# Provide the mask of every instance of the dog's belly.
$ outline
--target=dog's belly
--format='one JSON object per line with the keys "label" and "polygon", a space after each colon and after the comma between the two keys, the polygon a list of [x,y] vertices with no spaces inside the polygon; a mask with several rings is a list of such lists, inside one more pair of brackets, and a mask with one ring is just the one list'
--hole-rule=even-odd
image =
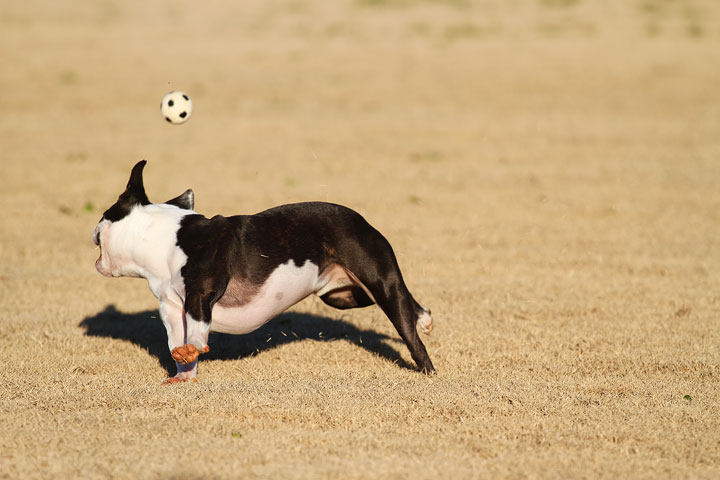
{"label": "dog's belly", "polygon": [[262,285],[256,286],[241,285],[233,280],[224,297],[213,307],[212,314],[211,330],[223,333],[242,334],[252,332],[276,316],[306,297],[322,288],[327,281],[319,275],[319,268],[311,262],[307,261],[300,267],[296,266],[292,260],[287,263],[278,266]]}

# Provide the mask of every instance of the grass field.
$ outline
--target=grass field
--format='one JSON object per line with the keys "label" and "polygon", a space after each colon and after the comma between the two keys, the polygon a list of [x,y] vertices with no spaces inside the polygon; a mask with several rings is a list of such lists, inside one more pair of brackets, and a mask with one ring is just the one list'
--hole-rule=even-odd
{"label": "grass field", "polygon": [[[0,478],[720,478],[720,6],[715,1],[651,0],[412,0],[72,1],[27,0],[0,5],[0,451]],[[198,211],[207,215],[256,212],[281,203],[323,199],[355,208],[390,239],[414,297],[433,310],[436,330],[423,340],[439,373],[430,377],[419,374],[393,327],[376,307],[340,312],[312,297],[248,336],[210,335],[211,352],[201,359],[199,384],[159,385],[174,370],[154,298],[143,280],[102,278],[93,267],[98,253],[90,235],[102,213],[124,188],[132,164],[146,158],[145,183],[150,200],[161,202],[193,187]],[[189,123],[171,127],[159,115],[160,98],[175,88],[191,94],[195,109]]]}

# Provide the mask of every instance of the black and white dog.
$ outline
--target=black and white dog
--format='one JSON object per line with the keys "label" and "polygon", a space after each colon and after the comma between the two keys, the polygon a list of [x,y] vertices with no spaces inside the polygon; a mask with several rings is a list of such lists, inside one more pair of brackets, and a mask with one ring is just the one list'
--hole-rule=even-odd
{"label": "black and white dog", "polygon": [[406,344],[420,370],[429,373],[435,370],[416,329],[417,324],[426,335],[433,327],[430,311],[416,302],[406,286],[391,246],[385,238],[356,212],[340,205],[318,202],[283,205],[252,215],[204,217],[194,211],[194,195],[191,189],[166,203],[152,204],[144,191],[142,173],[146,160],[135,164],[126,188],[115,204],[105,211],[93,234],[93,242],[100,247],[100,255],[96,262],[96,270],[105,276],[143,277],[160,303],[159,312],[167,331],[169,348],[177,366],[177,375],[165,382],[172,383],[196,379],[198,355],[210,351],[207,342],[210,330],[234,334],[249,333],[314,292],[329,306],[341,309],[378,305],[389,318]]}

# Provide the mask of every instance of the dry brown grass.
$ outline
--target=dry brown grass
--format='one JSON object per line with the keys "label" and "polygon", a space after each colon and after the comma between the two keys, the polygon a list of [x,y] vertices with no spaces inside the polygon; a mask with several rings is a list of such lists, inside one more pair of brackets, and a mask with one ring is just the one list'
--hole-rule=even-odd
{"label": "dry brown grass", "polygon": [[[0,5],[0,156],[2,177],[0,235],[0,478],[526,478],[530,477],[715,478],[720,474],[720,9],[714,1],[467,0],[414,2],[397,0],[192,2],[92,1],[56,2],[38,0]],[[362,213],[392,241],[412,292],[433,310],[437,329],[426,343],[439,374],[429,378],[413,371],[407,349],[376,308],[340,313],[311,298],[249,337],[211,336],[211,354],[200,363],[201,384],[161,387],[170,359],[152,295],[142,281],[102,279],[92,268],[97,253],[89,238],[96,221],[124,186],[131,164],[147,157],[146,182],[150,198],[160,202],[192,186],[202,213],[250,213],[284,202],[317,199],[347,204]],[[170,127],[159,118],[159,99],[172,88],[191,93],[196,111],[186,126]]]}

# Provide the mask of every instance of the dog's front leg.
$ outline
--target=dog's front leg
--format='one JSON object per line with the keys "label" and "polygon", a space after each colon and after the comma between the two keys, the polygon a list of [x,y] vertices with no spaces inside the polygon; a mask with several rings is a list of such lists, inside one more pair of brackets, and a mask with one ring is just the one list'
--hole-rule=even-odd
{"label": "dog's front leg", "polygon": [[196,362],[200,354],[206,353],[210,350],[207,342],[210,329],[212,305],[216,294],[213,292],[205,292],[193,290],[188,290],[186,294],[183,313],[184,341],[182,345],[171,350],[172,356],[177,363],[188,367]]}
{"label": "dog's front leg", "polygon": [[197,373],[197,358],[199,351],[192,359],[192,345],[187,345],[186,318],[184,307],[180,301],[176,301],[165,299],[160,301],[159,313],[168,335],[168,346],[175,361],[177,369],[176,376],[167,379],[163,384],[170,384],[188,381],[196,381]]}

